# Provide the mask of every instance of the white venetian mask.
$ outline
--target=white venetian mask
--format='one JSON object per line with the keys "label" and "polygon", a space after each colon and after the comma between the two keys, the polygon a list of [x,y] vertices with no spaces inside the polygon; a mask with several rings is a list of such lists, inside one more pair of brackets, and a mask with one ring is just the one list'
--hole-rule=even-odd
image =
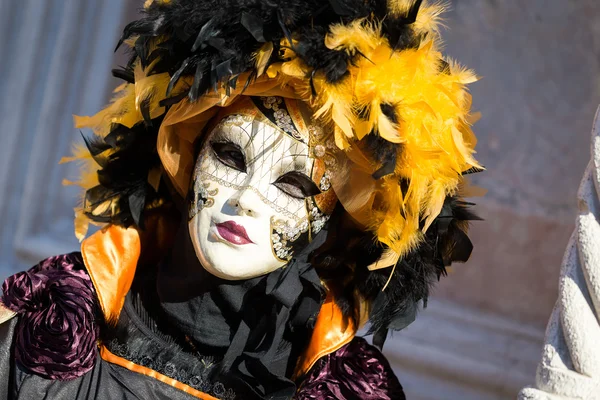
{"label": "white venetian mask", "polygon": [[[293,127],[281,129],[279,122],[291,121],[285,110],[279,112],[278,126],[263,118],[258,118],[254,115],[232,114],[221,120],[205,139],[195,166],[189,210],[189,230],[196,254],[205,269],[212,274],[223,279],[236,280],[248,279],[266,274],[284,266],[292,255],[293,242],[307,240],[321,229],[327,218],[316,206],[313,197],[321,192],[312,179],[314,159],[309,156],[309,147]],[[278,111],[277,101],[270,98]]]}

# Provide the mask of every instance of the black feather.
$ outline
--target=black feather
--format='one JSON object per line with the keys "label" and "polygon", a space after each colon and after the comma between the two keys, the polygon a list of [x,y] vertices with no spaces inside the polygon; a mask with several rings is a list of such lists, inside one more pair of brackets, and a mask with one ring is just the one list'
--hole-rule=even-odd
{"label": "black feather", "polygon": [[131,215],[135,224],[142,229],[144,228],[142,216],[145,204],[145,194],[143,190],[131,193],[128,197],[128,203]]}
{"label": "black feather", "polygon": [[140,111],[142,115],[144,122],[144,123],[147,127],[151,127],[152,126],[152,122],[150,112],[150,104],[152,99],[151,95],[142,100],[140,104]]}
{"label": "black feather", "polygon": [[396,152],[391,152],[389,157],[385,160],[382,166],[372,174],[372,177],[377,180],[383,177],[394,173],[396,166],[396,156],[397,158]]}
{"label": "black feather", "polygon": [[389,142],[376,134],[369,134],[360,142],[364,146],[366,150],[377,163],[382,166],[376,171],[372,175],[374,179],[379,179],[394,172],[395,169],[398,152],[402,151],[402,145]]}
{"label": "black feather", "polygon": [[220,32],[217,27],[218,21],[221,16],[217,14],[202,26],[191,48],[191,52],[195,52],[199,49],[203,49],[206,48],[208,39],[212,37],[217,36]]}
{"label": "black feather", "polygon": [[242,12],[241,23],[250,33],[258,43],[259,42],[263,43],[267,41],[264,34],[264,21],[260,18],[251,13],[246,12]]}
{"label": "black feather", "polygon": [[186,70],[192,61],[193,59],[191,58],[187,58],[182,64],[176,72],[172,74],[172,75],[168,85],[166,94],[168,97],[171,93],[174,87],[177,83],[179,80],[181,76]]}
{"label": "black feather", "polygon": [[462,175],[467,175],[471,174],[478,173],[485,171],[485,169],[476,167],[473,167],[463,172]]}
{"label": "black feather", "polygon": [[408,24],[412,24],[416,21],[419,10],[422,4],[422,0],[415,0],[413,4],[410,8],[404,21]]}
{"label": "black feather", "polygon": [[440,59],[439,64],[439,69],[441,73],[446,74],[450,74],[450,64],[446,61],[444,59]]}
{"label": "black feather", "polygon": [[133,71],[125,68],[121,68],[119,69],[112,69],[112,75],[117,78],[125,81],[129,83],[133,83],[135,82],[134,73]]}
{"label": "black feather", "polygon": [[92,157],[96,157],[105,151],[111,148],[111,146],[104,142],[101,137],[93,136],[87,137],[80,132],[87,148],[89,152]]}
{"label": "black feather", "polygon": [[[97,173],[99,185],[86,191],[84,202],[84,211],[91,220],[104,223],[108,222],[127,227],[134,224],[143,229],[143,212],[146,205],[151,204],[160,199],[167,202],[170,194],[160,184],[158,193],[148,182],[148,171],[160,166],[160,160],[155,149],[159,126],[162,121],[162,117],[152,120],[150,126],[143,122],[129,128],[116,123],[105,138],[96,137],[86,138],[86,143],[91,153],[99,155],[106,150],[112,149],[111,155],[99,161],[100,168]],[[117,205],[106,209],[97,208],[110,200]]]}
{"label": "black feather", "polygon": [[183,91],[179,94],[178,95],[166,98],[160,101],[159,104],[162,107],[168,107],[178,103],[186,97],[188,97],[189,89]]}
{"label": "black feather", "polygon": [[345,2],[341,0],[329,0],[329,2],[334,12],[340,16],[344,16],[346,17],[351,16],[353,15],[353,11],[349,6],[349,2]]}
{"label": "black feather", "polygon": [[188,96],[191,101],[195,101],[199,96],[200,90],[200,86],[202,83],[202,78],[204,74],[203,70],[204,68],[205,67],[201,64],[197,64],[195,74],[194,76],[194,80],[190,89],[189,92]]}
{"label": "black feather", "polygon": [[399,122],[399,118],[394,105],[385,103],[380,104],[380,108],[382,112],[392,123],[396,124]]}

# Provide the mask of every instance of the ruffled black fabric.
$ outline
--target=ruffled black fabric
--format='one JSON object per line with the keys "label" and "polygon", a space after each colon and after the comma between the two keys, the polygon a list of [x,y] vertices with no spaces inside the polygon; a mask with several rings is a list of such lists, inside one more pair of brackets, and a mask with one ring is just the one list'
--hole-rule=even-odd
{"label": "ruffled black fabric", "polygon": [[146,306],[146,310],[154,310],[152,317],[158,330],[170,337],[185,350],[214,359],[215,367],[207,376],[211,382],[221,382],[244,399],[291,399],[296,391],[296,386],[291,378],[298,358],[310,339],[313,327],[324,297],[324,289],[316,272],[309,261],[309,257],[327,238],[327,228],[321,231],[308,246],[284,267],[262,277],[237,282],[219,279],[206,272],[198,262],[185,224],[179,234],[172,256],[160,265],[156,282],[158,295],[147,292],[153,288],[147,283],[137,284],[148,303],[153,298],[158,300],[158,304]]}

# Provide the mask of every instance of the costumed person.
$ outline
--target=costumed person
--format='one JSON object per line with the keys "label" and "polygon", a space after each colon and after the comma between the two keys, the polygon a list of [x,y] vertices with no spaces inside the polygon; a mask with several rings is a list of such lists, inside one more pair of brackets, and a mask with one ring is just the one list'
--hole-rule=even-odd
{"label": "costumed person", "polygon": [[[120,43],[129,46],[133,56],[127,66],[113,73],[125,81],[108,107],[93,117],[76,118],[76,127],[92,129],[73,159],[82,161],[83,204],[75,213],[76,236],[84,240],[90,222],[103,227],[82,242],[81,251],[48,259],[4,281],[2,303],[0,389],[2,398],[143,399],[404,399],[402,387],[380,350],[389,329],[399,331],[414,320],[419,304],[427,301],[429,290],[453,261],[465,262],[473,249],[466,232],[468,221],[475,218],[462,198],[466,174],[482,170],[473,156],[475,144],[467,85],[476,79],[472,72],[441,56],[438,28],[443,6],[422,1],[394,0],[252,0],[159,0],[146,2],[142,18],[126,26]],[[374,335],[374,346],[355,334],[365,323]]]}
{"label": "costumed person", "polygon": [[591,159],[587,167],[578,192],[578,202],[579,214],[576,221],[576,227],[569,241],[562,263],[558,298],[547,326],[545,343],[541,360],[538,366],[535,386],[522,389],[519,395],[519,400],[580,399],[591,400],[600,399],[600,324],[598,320],[600,309],[600,180],[600,107],[596,114],[591,137]]}

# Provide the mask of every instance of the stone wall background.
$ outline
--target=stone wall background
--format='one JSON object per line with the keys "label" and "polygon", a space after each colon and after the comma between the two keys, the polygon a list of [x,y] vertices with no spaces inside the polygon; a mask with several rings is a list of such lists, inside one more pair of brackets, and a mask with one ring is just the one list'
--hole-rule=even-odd
{"label": "stone wall background", "polygon": [[[474,177],[475,183],[488,189],[486,197],[476,199],[478,212],[486,221],[473,224],[472,233],[475,249],[472,259],[465,265],[458,265],[438,286],[428,309],[422,312],[414,324],[387,341],[384,351],[398,372],[410,400],[450,399],[477,400],[515,398],[520,387],[533,381],[541,349],[544,327],[556,297],[560,262],[574,224],[577,187],[589,158],[589,134],[595,109],[600,102],[600,10],[597,0],[452,0],[445,33],[448,54],[477,71],[482,80],[472,85],[474,107],[484,115],[474,128],[479,137],[478,158],[489,170]],[[0,94],[0,219],[0,279],[31,265],[43,257],[78,248],[72,234],[72,208],[78,191],[59,186],[64,176],[73,176],[74,168],[56,165],[79,134],[71,126],[71,114],[93,113],[107,101],[116,81],[109,79],[111,66],[124,63],[124,56],[111,54],[119,32],[141,5],[141,0],[0,0]]]}

